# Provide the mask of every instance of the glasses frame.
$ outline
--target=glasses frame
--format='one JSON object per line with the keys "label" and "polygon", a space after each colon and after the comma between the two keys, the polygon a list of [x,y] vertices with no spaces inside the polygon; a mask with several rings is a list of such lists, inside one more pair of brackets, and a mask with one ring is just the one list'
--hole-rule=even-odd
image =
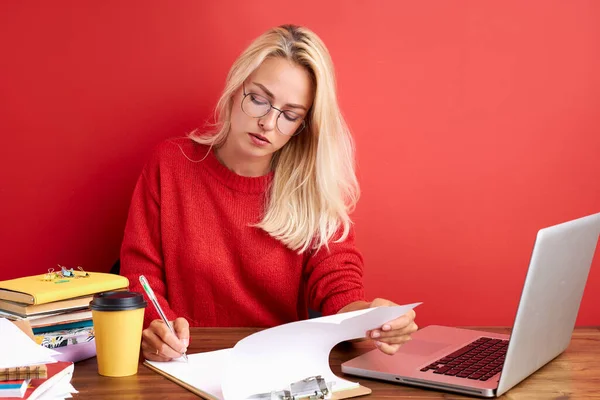
{"label": "glasses frame", "polygon": [[[252,118],[262,118],[270,113],[272,108],[279,112],[279,113],[276,119],[276,127],[278,132],[282,135],[292,137],[297,135],[303,131],[306,126],[305,117],[302,117],[300,126],[296,130],[293,134],[286,134],[281,131],[278,125],[279,119],[284,112],[290,110],[282,110],[273,106],[270,100],[264,96],[256,93],[250,92],[247,93],[245,89],[245,83],[243,83],[243,97],[240,103],[240,107],[245,114]],[[243,108],[243,104],[247,96],[250,95],[259,96],[265,99],[270,107],[263,115],[256,117],[248,114]]]}

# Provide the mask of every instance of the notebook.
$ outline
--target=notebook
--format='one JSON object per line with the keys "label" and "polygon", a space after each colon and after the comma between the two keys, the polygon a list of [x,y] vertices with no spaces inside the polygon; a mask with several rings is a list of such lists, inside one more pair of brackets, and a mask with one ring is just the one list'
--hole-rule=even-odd
{"label": "notebook", "polygon": [[79,276],[49,280],[45,280],[47,274],[36,275],[7,280],[0,282],[0,299],[15,302],[27,304],[42,304],[79,297],[90,295],[96,293],[126,288],[129,284],[127,278],[122,276],[108,273],[90,272],[87,277],[79,277]]}

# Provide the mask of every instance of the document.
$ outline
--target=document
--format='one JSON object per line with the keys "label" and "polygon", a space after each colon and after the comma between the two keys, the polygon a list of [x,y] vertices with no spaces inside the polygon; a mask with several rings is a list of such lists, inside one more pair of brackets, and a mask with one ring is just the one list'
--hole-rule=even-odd
{"label": "document", "polygon": [[53,363],[57,361],[52,357],[61,354],[56,351],[40,346],[10,321],[4,318],[0,318],[0,355],[0,368],[8,368],[21,367],[31,365]]}
{"label": "document", "polygon": [[290,384],[312,376],[320,375],[330,384],[334,393],[359,387],[358,383],[345,380],[334,375],[329,365],[329,355],[333,347],[340,342],[364,337],[367,330],[379,328],[385,323],[403,315],[421,303],[389,307],[379,307],[289,323],[258,332],[239,341],[233,348],[204,353],[188,354],[189,364],[182,361],[160,362],[146,361],[150,365],[189,387],[197,389],[210,399],[223,400],[235,400],[244,399],[257,394],[288,389]]}

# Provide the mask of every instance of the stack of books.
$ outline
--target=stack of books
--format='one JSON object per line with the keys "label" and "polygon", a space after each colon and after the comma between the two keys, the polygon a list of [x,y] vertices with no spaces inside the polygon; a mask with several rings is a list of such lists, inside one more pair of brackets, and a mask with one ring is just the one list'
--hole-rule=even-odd
{"label": "stack of books", "polygon": [[4,318],[0,318],[0,332],[2,336],[0,344],[0,398],[11,397],[32,399],[36,398],[55,399],[69,398],[78,391],[70,384],[74,368],[74,362],[58,361],[53,357],[58,354],[56,351],[37,345],[28,335],[14,324]]}
{"label": "stack of books", "polygon": [[88,304],[96,293],[118,290],[127,290],[129,283],[126,277],[106,273],[63,270],[63,273],[44,274],[24,277],[0,282],[0,316],[12,320],[26,320],[32,328],[36,341],[43,346],[58,351],[63,357],[57,356],[56,360],[78,361],[95,355],[95,347],[92,314]]}

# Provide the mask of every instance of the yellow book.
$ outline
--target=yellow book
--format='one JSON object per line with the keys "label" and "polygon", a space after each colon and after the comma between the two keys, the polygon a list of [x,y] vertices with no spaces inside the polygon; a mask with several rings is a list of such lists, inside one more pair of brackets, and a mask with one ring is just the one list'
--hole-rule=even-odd
{"label": "yellow book", "polygon": [[2,281],[0,283],[0,299],[26,304],[41,304],[84,296],[90,295],[96,293],[126,288],[129,286],[128,278],[122,276],[108,273],[92,272],[88,272],[86,277],[79,276],[71,277],[58,277],[51,280],[47,280],[47,274],[36,275]]}

